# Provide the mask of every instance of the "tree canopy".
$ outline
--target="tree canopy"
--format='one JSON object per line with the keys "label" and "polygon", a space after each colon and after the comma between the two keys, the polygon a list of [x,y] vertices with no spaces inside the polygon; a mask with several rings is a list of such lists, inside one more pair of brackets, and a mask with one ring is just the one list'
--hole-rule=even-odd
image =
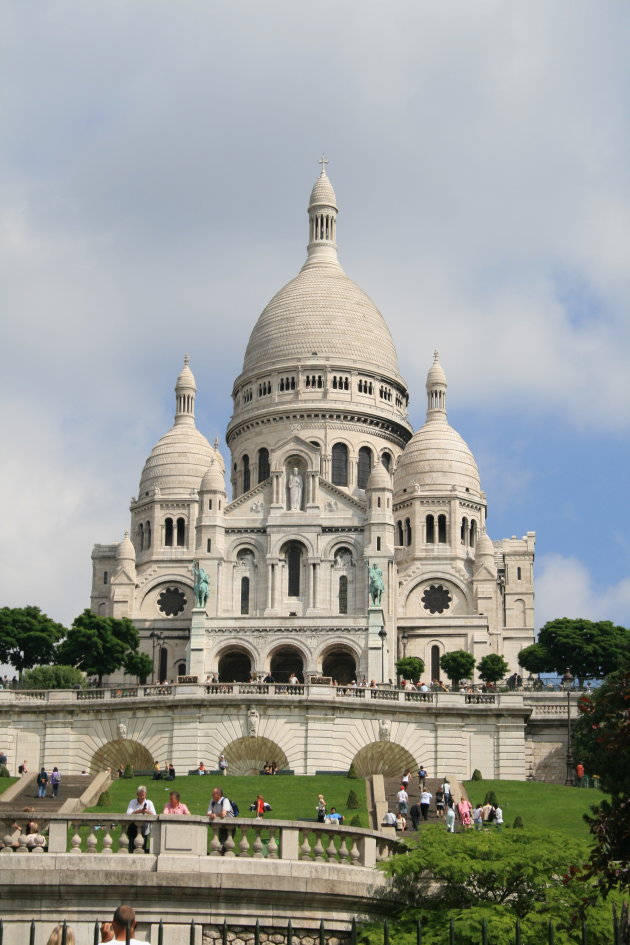
{"label": "tree canopy", "polygon": [[505,660],[500,654],[492,653],[483,657],[477,665],[477,670],[481,679],[486,682],[495,683],[499,681],[505,677],[509,670],[509,666]]}
{"label": "tree canopy", "polygon": [[19,673],[36,665],[52,663],[55,659],[55,645],[66,633],[65,628],[41,612],[40,608],[35,606],[27,606],[23,608],[0,608],[0,662],[10,663]]}
{"label": "tree canopy", "polygon": [[420,680],[425,668],[425,662],[419,657],[410,656],[399,659],[395,664],[398,675],[405,679],[409,679],[416,683]]}
{"label": "tree canopy", "polygon": [[538,642],[520,651],[518,659],[520,665],[530,673],[555,672],[561,675],[568,666],[572,673],[580,679],[591,677],[602,678],[618,668],[623,659],[630,656],[630,630],[607,621],[594,622],[584,619],[558,618],[545,624],[539,633]]}
{"label": "tree canopy", "polygon": [[89,675],[97,675],[100,682],[103,676],[114,672],[122,667],[132,666],[132,674],[137,666],[139,635],[132,622],[126,618],[119,619],[99,616],[87,609],[75,619],[66,637],[57,648],[57,662],[77,667]]}
{"label": "tree canopy", "polygon": [[456,650],[443,654],[440,660],[440,667],[451,681],[455,683],[463,679],[467,679],[472,676],[475,664],[475,660],[473,655],[464,650]]}
{"label": "tree canopy", "polygon": [[76,686],[85,687],[85,675],[77,668],[65,665],[46,665],[33,668],[25,671],[21,679],[21,688],[26,689],[70,689]]}

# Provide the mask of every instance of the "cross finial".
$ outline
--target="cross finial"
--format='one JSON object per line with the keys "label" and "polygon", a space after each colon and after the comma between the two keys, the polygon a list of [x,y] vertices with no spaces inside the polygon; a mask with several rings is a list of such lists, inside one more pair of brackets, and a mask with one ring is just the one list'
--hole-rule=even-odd
{"label": "cross finial", "polygon": [[190,361],[190,357],[188,353],[186,353],[184,357],[184,365],[187,367]]}
{"label": "cross finial", "polygon": [[433,353],[434,363],[439,361],[439,353],[437,348],[435,348]]}
{"label": "cross finial", "polygon": [[321,175],[325,177],[326,171],[326,166],[329,162],[329,161],[323,153],[322,155],[318,162],[322,165]]}

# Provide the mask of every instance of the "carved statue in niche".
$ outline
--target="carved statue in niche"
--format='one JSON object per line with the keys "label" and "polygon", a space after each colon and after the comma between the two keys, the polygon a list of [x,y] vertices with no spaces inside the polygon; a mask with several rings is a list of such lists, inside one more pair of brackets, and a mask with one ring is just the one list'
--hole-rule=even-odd
{"label": "carved statue in niche", "polygon": [[288,479],[289,501],[289,510],[294,511],[301,510],[302,506],[303,484],[303,477],[300,475],[298,467],[294,467]]}
{"label": "carved statue in niche", "polygon": [[384,588],[383,573],[380,567],[374,562],[369,568],[369,590],[372,607],[381,605]]}
{"label": "carved statue in niche", "polygon": [[345,549],[341,549],[336,553],[335,558],[335,566],[341,568],[346,568],[351,567],[352,563],[352,555],[350,551]]}
{"label": "carved statue in niche", "polygon": [[196,608],[201,608],[205,607],[209,596],[209,591],[210,579],[208,574],[200,565],[196,560],[193,565],[195,604]]}
{"label": "carved statue in niche", "polygon": [[379,721],[379,741],[390,741],[391,726],[391,722],[385,719]]}
{"label": "carved statue in niche", "polygon": [[117,727],[118,735],[120,739],[126,739],[127,735],[127,728],[124,722],[120,722]]}
{"label": "carved statue in niche", "polygon": [[256,737],[257,735],[259,719],[259,714],[256,709],[253,705],[249,710],[247,714],[247,721],[248,733],[250,737]]}

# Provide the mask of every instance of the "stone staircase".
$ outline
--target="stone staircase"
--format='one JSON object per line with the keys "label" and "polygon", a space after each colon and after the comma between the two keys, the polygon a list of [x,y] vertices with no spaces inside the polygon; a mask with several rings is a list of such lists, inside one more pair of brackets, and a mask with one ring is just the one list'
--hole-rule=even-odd
{"label": "stone staircase", "polygon": [[[384,783],[386,799],[390,810],[397,814],[398,810],[397,794],[401,784],[400,778],[384,777]],[[436,792],[443,782],[443,778],[426,778],[424,787],[433,795],[429,811],[428,823],[444,823],[443,818],[437,818],[435,803]],[[416,776],[411,778],[407,792],[409,796],[409,809],[415,801],[419,801],[420,793],[418,780]],[[462,795],[462,788],[455,779],[449,778],[454,799],[459,800]],[[407,832],[413,830],[411,819],[407,814]],[[455,831],[461,828],[456,818]],[[421,820],[420,829],[425,824]]]}
{"label": "stone staircase", "polygon": [[30,777],[24,780],[24,787],[8,802],[2,802],[3,795],[0,795],[0,812],[3,808],[20,809],[27,807],[33,807],[37,813],[43,812],[47,813],[58,812],[68,800],[77,799],[84,793],[91,783],[91,778],[84,776],[69,776],[63,774],[58,796],[54,798],[50,795],[52,791],[50,783],[48,784],[46,797],[38,798],[38,789],[35,777]]}

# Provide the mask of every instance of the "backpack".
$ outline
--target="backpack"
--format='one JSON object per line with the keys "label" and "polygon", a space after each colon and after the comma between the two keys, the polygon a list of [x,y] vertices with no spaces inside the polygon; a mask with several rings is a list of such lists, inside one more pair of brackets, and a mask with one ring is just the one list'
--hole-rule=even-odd
{"label": "backpack", "polygon": [[238,806],[235,801],[230,801],[231,806],[232,808],[233,816],[237,817],[238,815],[239,817],[239,810]]}

